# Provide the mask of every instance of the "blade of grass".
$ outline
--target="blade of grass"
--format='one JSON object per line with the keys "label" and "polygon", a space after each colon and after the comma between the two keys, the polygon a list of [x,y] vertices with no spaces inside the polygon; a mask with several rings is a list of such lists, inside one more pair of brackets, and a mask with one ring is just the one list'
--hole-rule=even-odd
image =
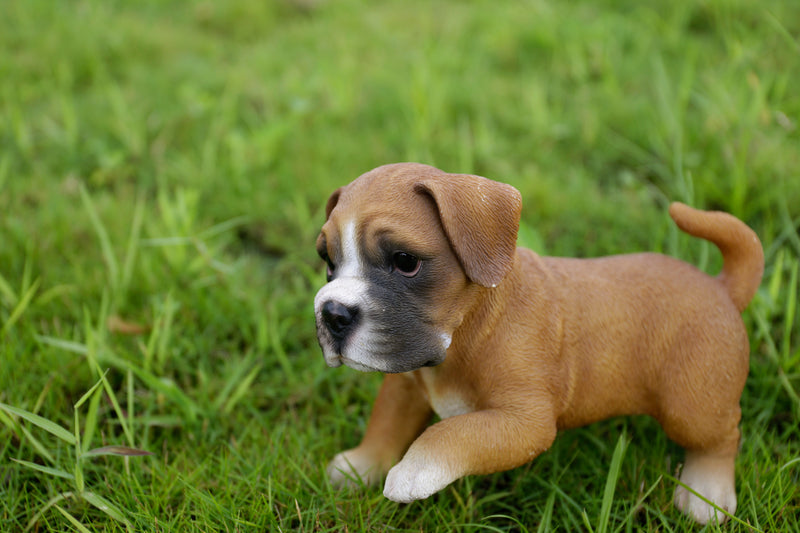
{"label": "blade of grass", "polygon": [[109,445],[87,451],[82,455],[86,457],[110,455],[119,456],[144,456],[153,455],[153,453],[148,451],[124,446],[113,445]]}
{"label": "blade of grass", "polygon": [[75,292],[77,287],[75,285],[61,284],[62,285],[57,285],[44,290],[37,295],[36,301],[37,305],[43,305],[48,303],[58,297],[64,295]]}
{"label": "blade of grass", "polygon": [[24,293],[15,306],[2,328],[0,328],[0,337],[5,336],[6,332],[15,324],[24,313],[28,307],[37,291],[40,283],[40,279],[36,279]]}
{"label": "blade of grass", "polygon": [[79,411],[74,408],[74,435],[76,440],[75,445],[75,458],[76,458],[74,466],[75,486],[78,492],[82,492],[85,488],[82,466],[80,459],[82,447],[80,437],[80,432]]}
{"label": "blade of grass", "polygon": [[67,518],[67,520],[75,526],[77,530],[83,533],[90,533],[92,532],[82,524],[73,516],[61,507],[58,505],[53,505],[61,514]]}
{"label": "blade of grass", "polygon": [[96,390],[92,396],[87,410],[83,433],[81,453],[85,454],[87,449],[91,444],[95,432],[97,427],[97,415],[99,408],[99,403],[102,396],[102,391],[97,386],[101,384],[99,382],[92,388]]}
{"label": "blade of grass", "polygon": [[28,429],[20,425],[19,427],[22,432],[25,436],[28,441],[38,453],[52,464],[55,464],[56,462],[54,458],[41,442],[32,435]]}
{"label": "blade of grass", "polygon": [[85,186],[81,183],[80,190],[80,195],[84,206],[89,216],[91,224],[100,242],[101,249],[104,260],[109,271],[108,275],[110,284],[115,294],[118,287],[119,279],[119,269],[118,265],[108,233],[99,216],[96,210],[93,202]]}
{"label": "blade of grass", "polygon": [[228,414],[248,391],[253,381],[263,366],[257,363],[244,377],[242,377],[248,367],[249,367],[253,357],[249,355],[237,366],[232,375],[228,377],[225,385],[212,405],[215,411],[220,410],[225,414]]}
{"label": "blade of grass", "polygon": [[127,393],[127,403],[128,425],[131,429],[133,431],[135,427],[135,422],[134,379],[132,371],[129,368],[126,373]]}
{"label": "blade of grass", "polygon": [[164,378],[160,378],[148,371],[116,356],[109,352],[106,352],[101,355],[103,363],[109,364],[115,367],[126,371],[130,370],[151,389],[162,394],[179,407],[190,421],[194,421],[201,410],[195,402],[175,385],[171,380]]}
{"label": "blade of grass", "polygon": [[[79,409],[83,404],[88,399],[93,395],[98,388],[102,386],[102,380],[99,380],[73,405],[74,409]],[[109,371],[106,370],[103,375],[105,376]]]}
{"label": "blade of grass", "polygon": [[14,458],[11,458],[11,460],[20,464],[26,467],[46,474],[71,480],[75,479],[73,474],[57,468],[48,467],[27,461],[22,460]]}
{"label": "blade of grass", "polygon": [[766,353],[770,360],[773,364],[780,365],[780,358],[778,349],[772,336],[770,330],[770,325],[767,319],[759,309],[753,309],[751,312],[763,341],[767,347]]}
{"label": "blade of grass", "polygon": [[128,424],[115,393],[108,380],[106,374],[102,369],[98,361],[98,357],[102,352],[103,347],[101,344],[104,338],[108,299],[104,291],[97,325],[92,325],[89,311],[84,311],[85,332],[87,340],[86,360],[91,368],[93,368],[100,381],[107,396],[111,402],[119,423],[128,442],[132,447],[134,444],[134,438],[131,429]]}
{"label": "blade of grass", "polygon": [[592,527],[591,522],[585,508],[581,510],[581,517],[583,521],[583,523],[589,533],[594,533],[594,529]]}
{"label": "blade of grass", "polygon": [[7,415],[4,411],[0,410],[0,422],[1,422],[12,431],[16,431],[19,426],[11,417]]}
{"label": "blade of grass", "polygon": [[785,309],[783,340],[783,358],[784,362],[788,362],[790,356],[790,352],[792,348],[791,340],[792,330],[794,326],[794,319],[796,311],[798,283],[798,273],[800,270],[800,262],[793,260],[793,267],[791,270],[789,284],[787,292],[787,299]]}
{"label": "blade of grass", "polygon": [[257,525],[251,522],[237,518],[232,515],[230,510],[221,506],[219,501],[205,490],[198,489],[195,484],[180,477],[180,480],[186,493],[190,494],[209,508],[214,510],[223,518],[235,522],[244,526],[253,527]]}
{"label": "blade of grass", "polygon": [[123,292],[127,292],[132,278],[137,255],[141,239],[141,231],[143,226],[145,207],[145,197],[144,193],[140,193],[137,197],[136,205],[135,205],[128,242],[123,262],[120,286]]}
{"label": "blade of grass", "polygon": [[31,280],[33,275],[33,262],[32,258],[33,246],[33,241],[28,241],[26,245],[25,259],[21,283],[21,292],[25,292],[30,288],[32,284]]}
{"label": "blade of grass", "polygon": [[44,402],[46,397],[50,390],[53,381],[51,377],[42,389],[32,409],[31,410],[34,414],[38,414]]}
{"label": "blade of grass", "polygon": [[161,306],[161,311],[157,314],[149,337],[144,352],[144,370],[148,372],[161,372],[166,359],[166,355],[171,335],[171,329],[174,316],[177,309],[178,305],[174,300],[173,291],[169,290]]}
{"label": "blade of grass", "polygon": [[800,410],[800,396],[794,388],[783,369],[778,369],[778,379],[783,387],[785,391],[792,401],[792,403],[795,407],[795,409]]}
{"label": "blade of grass", "polygon": [[[480,530],[491,531],[498,533],[505,533],[506,529],[502,529],[498,527],[487,524],[475,524],[469,523],[467,524],[459,524],[456,529],[470,529],[476,528],[476,530]],[[484,520],[488,520],[494,518],[505,518],[512,519],[504,515],[496,515],[492,517],[485,517]],[[515,523],[519,521],[514,520]]]}
{"label": "blade of grass", "polygon": [[[490,515],[483,518],[484,521],[500,519],[506,520],[512,523],[518,528],[520,532],[524,533],[528,533],[528,528],[519,520],[521,519],[505,514],[496,514],[494,515]],[[502,532],[509,530],[506,528],[496,528],[492,526],[481,524],[475,524],[479,527],[483,529],[487,529]]]}
{"label": "blade of grass", "polygon": [[605,533],[609,527],[609,523],[616,485],[620,475],[622,462],[628,445],[627,438],[624,431],[620,436],[614,451],[606,482],[597,528],[598,533]]}
{"label": "blade of grass", "polygon": [[130,428],[126,421],[126,419],[114,392],[111,386],[96,361],[94,361],[96,372],[100,375],[105,391],[111,402],[124,433],[129,444],[132,446],[134,445],[134,438]]}
{"label": "blade of grass", "polygon": [[285,375],[287,383],[291,386],[295,385],[297,381],[293,366],[283,347],[281,340],[283,338],[280,334],[278,321],[276,317],[279,316],[271,305],[270,309],[268,326],[269,336],[272,351],[279,363]]}
{"label": "blade of grass", "polygon": [[0,189],[1,191],[6,184],[10,173],[9,171],[11,158],[9,157],[4,157],[0,162]]}
{"label": "blade of grass", "polygon": [[550,525],[552,520],[556,494],[553,490],[548,497],[545,505],[545,509],[541,519],[541,521],[537,529],[537,533],[544,533],[550,530]]}
{"label": "blade of grass", "polygon": [[800,456],[789,461],[781,466],[779,470],[782,471],[786,469],[795,464],[796,464],[800,463]]}
{"label": "blade of grass", "polygon": [[0,293],[4,298],[9,306],[16,305],[18,301],[18,297],[11,287],[11,286],[2,274],[0,272]]}
{"label": "blade of grass", "polygon": [[86,355],[88,351],[86,344],[73,341],[70,341],[49,336],[35,335],[35,338],[38,342],[61,349],[65,351],[82,355]]}
{"label": "blade of grass", "polygon": [[798,54],[800,54],[800,41],[797,41],[791,33],[781,22],[775,15],[768,10],[764,10],[764,15],[771,26],[775,29],[777,34],[781,36],[787,46],[792,49]]}
{"label": "blade of grass", "polygon": [[[300,465],[290,457],[286,457],[286,462],[292,469],[299,478],[303,480],[314,493],[320,493],[320,488],[318,484],[308,475],[307,469]],[[359,479],[359,483],[363,485],[363,480]]]}
{"label": "blade of grass", "polygon": [[549,480],[544,479],[537,475],[534,479],[540,483],[543,486],[557,493],[563,500],[566,503],[576,511],[581,513],[582,509],[579,503],[572,497],[568,494],[560,487],[553,482]]}
{"label": "blade of grass", "polygon": [[229,231],[236,228],[252,222],[253,217],[248,215],[241,215],[221,222],[199,232],[195,237],[201,239],[206,240]]}
{"label": "blade of grass", "polygon": [[65,492],[56,495],[46,502],[34,515],[29,521],[25,529],[26,532],[31,530],[37,523],[44,513],[59,502],[75,496],[72,492]]}
{"label": "blade of grass", "polygon": [[75,445],[76,441],[75,436],[63,427],[53,422],[26,410],[0,403],[0,409],[24,419],[38,427],[50,433],[65,442],[71,445]]}
{"label": "blade of grass", "polygon": [[124,523],[126,526],[131,527],[131,525],[124,515],[124,513],[116,506],[106,499],[99,495],[89,491],[87,491],[80,494],[81,499],[82,498],[98,509],[105,513],[116,521]]}
{"label": "blade of grass", "polygon": [[[640,511],[640,507],[649,496],[658,486],[661,483],[663,476],[659,476],[655,482],[639,497],[634,505],[629,512],[624,522],[626,524],[630,524],[632,519],[636,513]],[[619,532],[622,528],[622,526],[617,529]]]}
{"label": "blade of grass", "polygon": [[173,320],[179,305],[174,298],[173,292],[169,290],[164,303],[164,312],[158,321],[161,325],[158,340],[157,348],[155,354],[157,365],[157,370],[160,374],[163,371],[171,339]]}
{"label": "blade of grass", "polygon": [[773,271],[768,284],[767,284],[769,296],[772,302],[776,302],[779,297],[783,274],[783,269],[784,259],[786,255],[785,248],[780,248],[777,252],[773,265]]}

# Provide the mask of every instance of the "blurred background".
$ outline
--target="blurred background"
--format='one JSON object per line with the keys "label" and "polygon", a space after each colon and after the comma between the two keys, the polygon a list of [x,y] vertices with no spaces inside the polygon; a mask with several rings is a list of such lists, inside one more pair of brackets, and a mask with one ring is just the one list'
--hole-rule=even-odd
{"label": "blurred background", "polygon": [[[47,429],[47,423],[7,409],[0,416],[0,528],[204,530],[443,528],[447,524],[482,524],[501,529],[596,525],[596,515],[615,527],[672,528],[683,520],[669,505],[674,470],[682,455],[650,420],[617,420],[569,433],[524,472],[461,481],[436,499],[406,507],[385,502],[377,489],[335,495],[322,472],[329,457],[359,441],[380,376],[325,368],[314,334],[312,300],[325,275],[313,247],[329,193],[378,164],[415,160],[453,172],[478,174],[516,186],[525,200],[519,242],[544,254],[582,257],[648,250],[679,256],[714,274],[720,265],[717,249],[679,234],[665,212],[670,200],[731,212],[759,232],[768,259],[764,285],[744,317],[751,333],[752,369],[745,395],[740,500],[745,519],[762,527],[798,511],[800,353],[796,313],[800,214],[800,4],[792,0],[710,0],[649,3],[621,0],[557,2],[292,0],[114,1],[5,0],[0,12],[0,403],[37,414],[77,436],[78,444]],[[612,451],[622,430],[631,440],[609,516],[600,514]],[[112,444],[155,453],[150,457],[91,455],[88,451]],[[760,478],[774,491],[756,491]]]}

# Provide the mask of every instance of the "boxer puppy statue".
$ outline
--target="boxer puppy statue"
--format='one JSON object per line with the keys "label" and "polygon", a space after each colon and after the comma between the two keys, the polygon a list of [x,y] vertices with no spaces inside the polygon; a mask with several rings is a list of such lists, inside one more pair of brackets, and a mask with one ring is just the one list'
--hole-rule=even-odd
{"label": "boxer puppy statue", "polygon": [[[327,283],[315,297],[316,332],[328,366],[386,373],[361,444],[337,455],[327,469],[332,482],[339,485],[359,480],[373,484],[385,476],[384,496],[401,503],[426,498],[463,476],[508,470],[526,463],[549,448],[559,431],[618,415],[647,414],[658,420],[670,438],[687,450],[680,481],[715,504],[711,506],[680,485],[675,489],[674,504],[698,522],[723,521],[735,510],[734,462],[739,441],[740,397],[749,368],[749,341],[740,315],[760,285],[764,260],[759,238],[743,223],[727,213],[699,211],[678,203],[670,205],[670,214],[681,230],[714,243],[723,255],[722,272],[715,278],[682,261],[651,253],[583,259],[542,257],[516,245],[521,208],[520,193],[511,186],[472,175],[449,174],[427,165],[404,163],[378,167],[331,194],[316,249],[327,265]],[[434,412],[441,420],[427,427]]]}

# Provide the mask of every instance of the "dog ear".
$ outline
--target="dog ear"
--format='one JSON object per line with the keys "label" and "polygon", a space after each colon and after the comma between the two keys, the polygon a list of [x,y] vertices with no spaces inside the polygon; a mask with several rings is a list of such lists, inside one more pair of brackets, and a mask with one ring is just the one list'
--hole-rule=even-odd
{"label": "dog ear", "polygon": [[336,206],[338,202],[340,196],[344,188],[345,187],[340,187],[333,192],[330,196],[327,202],[326,207],[326,220],[330,218],[330,214]]}
{"label": "dog ear", "polygon": [[443,227],[453,249],[470,280],[484,287],[494,287],[508,274],[513,264],[522,203],[520,193],[514,187],[477,176],[448,174],[441,177],[424,180],[415,184],[415,190],[430,195],[436,204]]}

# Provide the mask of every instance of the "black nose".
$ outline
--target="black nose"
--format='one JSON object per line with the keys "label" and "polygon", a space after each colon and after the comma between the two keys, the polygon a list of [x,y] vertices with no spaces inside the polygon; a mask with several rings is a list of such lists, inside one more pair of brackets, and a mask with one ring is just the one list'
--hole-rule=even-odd
{"label": "black nose", "polygon": [[322,307],[322,317],[327,328],[336,339],[341,340],[347,336],[355,324],[358,313],[357,308],[350,308],[338,302],[332,301],[326,301]]}

